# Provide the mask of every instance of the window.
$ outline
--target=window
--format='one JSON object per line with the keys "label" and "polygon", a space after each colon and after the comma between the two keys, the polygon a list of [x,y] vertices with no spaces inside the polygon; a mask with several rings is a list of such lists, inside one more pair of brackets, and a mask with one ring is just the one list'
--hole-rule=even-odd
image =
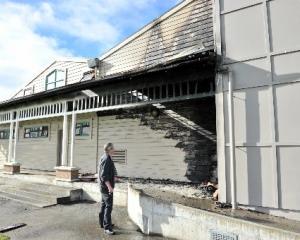
{"label": "window", "polygon": [[49,90],[64,86],[65,84],[65,71],[61,70],[55,70],[48,75],[47,74],[46,81],[46,90]]}
{"label": "window", "polygon": [[33,94],[33,88],[32,87],[24,89],[24,96],[27,96]]}
{"label": "window", "polygon": [[6,130],[0,130],[0,139],[9,139],[10,131],[9,129],[4,129]]}
{"label": "window", "polygon": [[90,122],[86,122],[88,121],[84,122],[80,122],[76,124],[76,130],[75,135],[78,136],[89,136],[90,132]]}
{"label": "window", "polygon": [[115,150],[115,152],[112,158],[115,163],[119,163],[124,164],[127,162],[127,151],[125,150]]}
{"label": "window", "polygon": [[[9,139],[10,135],[10,130],[8,129],[2,129],[4,130],[0,130],[0,139]],[[15,138],[15,130],[13,130],[13,138]]]}
{"label": "window", "polygon": [[41,127],[37,127],[25,128],[24,134],[24,138],[47,138],[48,136],[48,126],[39,126]]}

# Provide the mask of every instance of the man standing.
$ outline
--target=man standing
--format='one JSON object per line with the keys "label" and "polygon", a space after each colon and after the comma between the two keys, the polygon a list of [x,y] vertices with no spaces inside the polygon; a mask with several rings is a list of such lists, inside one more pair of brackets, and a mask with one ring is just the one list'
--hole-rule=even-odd
{"label": "man standing", "polygon": [[115,166],[112,160],[112,157],[114,153],[114,147],[112,143],[109,143],[104,146],[104,153],[100,160],[98,168],[98,181],[100,185],[100,190],[102,197],[101,205],[101,209],[99,215],[99,221],[101,228],[104,228],[104,232],[109,235],[113,235],[115,233],[112,229],[111,215],[112,211],[113,203],[113,193],[115,184],[116,170]]}

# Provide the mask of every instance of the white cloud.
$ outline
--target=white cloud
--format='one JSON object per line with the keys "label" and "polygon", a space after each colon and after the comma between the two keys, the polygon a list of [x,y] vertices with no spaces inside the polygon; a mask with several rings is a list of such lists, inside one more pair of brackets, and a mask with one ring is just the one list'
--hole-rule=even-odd
{"label": "white cloud", "polygon": [[[55,0],[31,1],[32,4],[12,2],[8,0],[0,1],[0,101],[17,92],[28,82],[32,79],[48,65],[57,59],[68,57],[74,57],[74,49],[70,50],[66,42],[65,36],[86,43],[90,43],[95,50],[95,55],[97,55],[99,49],[107,49],[122,39],[124,33],[122,28],[122,24],[138,27],[146,12],[151,17],[150,11],[157,11],[154,6],[162,0],[99,0],[95,1],[87,0]],[[179,0],[168,0],[175,3]],[[63,48],[62,44],[68,48]],[[130,18],[126,15],[130,14]]]}
{"label": "white cloud", "polygon": [[39,21],[41,13],[37,10],[27,5],[9,3],[5,3],[0,5],[0,31],[1,35],[0,40],[0,100],[6,99],[20,89],[25,83],[29,81],[48,64],[58,58],[61,58],[65,56],[73,56],[68,50],[59,48],[57,41],[55,39],[41,36],[34,31],[36,25]]}

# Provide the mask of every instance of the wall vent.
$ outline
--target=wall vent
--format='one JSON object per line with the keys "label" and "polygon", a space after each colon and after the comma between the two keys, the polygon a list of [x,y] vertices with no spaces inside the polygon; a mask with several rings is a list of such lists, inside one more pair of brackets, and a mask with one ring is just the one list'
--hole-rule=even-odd
{"label": "wall vent", "polygon": [[223,232],[216,230],[211,230],[210,233],[210,240],[238,240],[238,236],[234,234]]}
{"label": "wall vent", "polygon": [[113,157],[113,161],[116,163],[126,164],[127,160],[127,151],[125,150],[115,150],[114,156]]}

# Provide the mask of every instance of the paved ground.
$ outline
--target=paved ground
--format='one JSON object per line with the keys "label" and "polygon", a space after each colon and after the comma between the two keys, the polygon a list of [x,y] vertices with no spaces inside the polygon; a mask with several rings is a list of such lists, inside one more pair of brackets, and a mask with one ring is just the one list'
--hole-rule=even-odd
{"label": "paved ground", "polygon": [[98,216],[98,204],[84,203],[69,205],[58,205],[53,207],[41,209],[33,207],[5,199],[0,199],[0,227],[18,223],[26,223],[28,226],[6,233],[13,240],[65,240],[69,239],[76,240],[112,239],[121,240],[165,240],[164,238],[156,237],[148,237],[143,235],[137,231],[137,227],[127,218],[126,208],[115,207],[113,213],[113,220],[116,226],[115,230],[117,234],[114,236],[108,236],[104,235],[102,230],[98,226],[97,220]]}

